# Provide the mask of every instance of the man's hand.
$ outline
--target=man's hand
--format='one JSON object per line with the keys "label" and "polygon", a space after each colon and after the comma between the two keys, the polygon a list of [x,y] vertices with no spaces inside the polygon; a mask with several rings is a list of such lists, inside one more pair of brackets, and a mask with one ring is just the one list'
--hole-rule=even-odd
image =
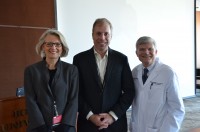
{"label": "man's hand", "polygon": [[107,128],[108,126],[108,124],[104,121],[102,120],[104,120],[102,116],[101,118],[101,116],[97,114],[94,114],[90,116],[89,120],[97,126],[100,127]]}
{"label": "man's hand", "polygon": [[95,125],[99,127],[99,130],[102,129],[106,128],[114,122],[114,120],[112,116],[110,114],[106,113],[103,113],[99,114],[94,114],[91,116],[90,116],[89,120],[95,124]]}
{"label": "man's hand", "polygon": [[[114,122],[114,120],[112,116],[110,114],[106,113],[102,113],[98,115],[101,117],[101,121],[108,125],[106,128]],[[102,126],[98,129],[102,129],[105,127],[103,126]]]}

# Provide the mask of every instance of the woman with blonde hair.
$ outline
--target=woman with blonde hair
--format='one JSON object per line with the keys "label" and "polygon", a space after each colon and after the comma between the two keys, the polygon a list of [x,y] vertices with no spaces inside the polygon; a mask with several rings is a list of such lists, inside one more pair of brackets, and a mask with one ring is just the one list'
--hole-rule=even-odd
{"label": "woman with blonde hair", "polygon": [[67,56],[69,50],[67,44],[63,35],[58,31],[53,29],[49,29],[42,34],[36,47],[36,51],[42,58],[42,60],[36,63],[29,66],[25,69],[24,76],[24,82],[26,102],[27,109],[29,122],[27,131],[30,132],[75,132],[76,119],[78,106],[78,89],[79,85],[78,76],[78,70],[74,65],[61,61],[61,57]]}

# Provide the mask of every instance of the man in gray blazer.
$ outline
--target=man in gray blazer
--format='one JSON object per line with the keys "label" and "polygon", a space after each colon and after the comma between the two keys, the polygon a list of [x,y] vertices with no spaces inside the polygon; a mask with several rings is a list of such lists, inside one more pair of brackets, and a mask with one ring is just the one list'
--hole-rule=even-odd
{"label": "man in gray blazer", "polygon": [[93,25],[92,37],[93,37],[94,46],[90,49],[74,56],[73,64],[77,66],[79,71],[79,106],[79,113],[77,126],[78,128],[78,132],[96,132],[100,131],[105,132],[127,132],[127,124],[126,111],[130,106],[134,96],[134,86],[130,68],[129,66],[127,57],[123,54],[108,47],[112,36],[112,25],[108,20],[104,18],[100,18],[95,21]]}

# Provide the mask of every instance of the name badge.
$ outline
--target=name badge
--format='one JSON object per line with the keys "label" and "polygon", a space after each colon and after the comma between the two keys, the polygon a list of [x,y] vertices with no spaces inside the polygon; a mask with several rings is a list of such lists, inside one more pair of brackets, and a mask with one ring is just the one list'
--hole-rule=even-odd
{"label": "name badge", "polygon": [[53,125],[59,125],[60,124],[62,119],[62,115],[57,115],[59,116],[54,116],[53,119]]}

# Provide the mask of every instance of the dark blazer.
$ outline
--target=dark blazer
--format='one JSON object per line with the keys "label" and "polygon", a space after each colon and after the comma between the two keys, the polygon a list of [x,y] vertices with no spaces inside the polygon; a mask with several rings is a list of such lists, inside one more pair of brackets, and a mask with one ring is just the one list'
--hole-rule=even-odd
{"label": "dark blazer", "polygon": [[80,53],[74,56],[73,64],[77,66],[79,71],[79,105],[78,128],[78,132],[97,132],[99,131],[96,126],[86,119],[87,114],[91,111],[95,114],[104,113],[108,113],[109,111],[113,111],[119,119],[116,121],[106,129],[102,131],[109,132],[127,132],[127,124],[126,111],[130,106],[133,100],[134,94],[134,86],[130,68],[129,66],[127,57],[121,53],[116,51],[109,48],[108,55],[108,60],[103,84],[101,83],[100,78],[98,74],[98,68],[97,66],[93,48],[90,49],[90,50]]}
{"label": "dark blazer", "polygon": [[[79,84],[78,75],[78,71],[76,66],[69,64],[59,60],[57,64],[57,70],[53,79],[51,88],[50,88],[49,83],[49,72],[45,60],[42,61],[27,67],[25,70],[24,77],[24,82],[26,102],[28,115],[29,118],[28,131],[32,132],[34,128],[36,128],[42,125],[52,126],[52,121],[54,110],[53,101],[56,100],[57,107],[59,116],[61,113],[62,115],[62,122],[60,123],[75,127],[76,123],[76,119],[78,108],[78,90]],[[53,96],[52,97],[51,90],[49,89],[52,89]]]}

